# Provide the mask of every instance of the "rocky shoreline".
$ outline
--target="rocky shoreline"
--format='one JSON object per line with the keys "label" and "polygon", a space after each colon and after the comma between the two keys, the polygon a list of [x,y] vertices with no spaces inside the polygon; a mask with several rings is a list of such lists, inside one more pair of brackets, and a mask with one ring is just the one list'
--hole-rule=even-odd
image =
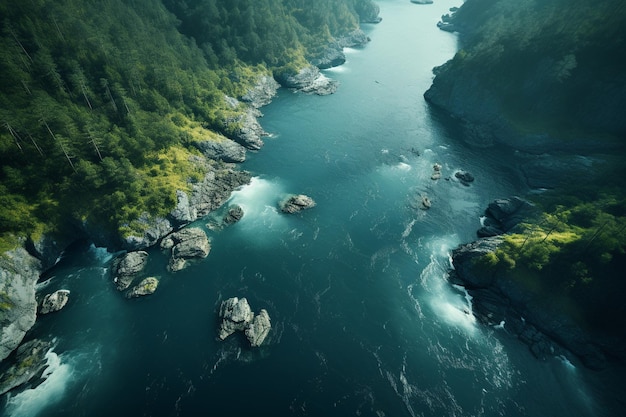
{"label": "rocky shoreline", "polygon": [[[23,246],[0,255],[0,362],[6,370],[12,365],[23,368],[25,357],[32,364],[20,371],[18,377],[10,378],[11,372],[2,381],[2,391],[6,392],[28,381],[45,367],[45,355],[50,346],[44,342],[37,342],[36,349],[31,349],[30,341],[22,344],[28,331],[36,322],[38,307],[35,286],[41,274],[55,265],[63,251],[76,240],[87,239],[102,247],[123,249],[125,253],[113,261],[112,280],[117,289],[125,292],[126,298],[135,298],[151,294],[158,288],[159,280],[155,277],[146,277],[133,287],[133,282],[140,276],[148,257],[146,249],[160,244],[164,250],[171,250],[172,256],[168,269],[175,271],[183,269],[188,259],[206,257],[211,248],[204,232],[198,228],[203,237],[184,227],[222,207],[235,189],[250,182],[251,174],[238,169],[235,164],[244,162],[246,150],[259,150],[263,145],[263,137],[268,135],[257,120],[263,115],[258,109],[269,103],[281,87],[308,94],[326,95],[335,93],[339,83],[321,74],[320,70],[345,63],[343,48],[363,46],[370,40],[361,30],[357,29],[329,45],[324,55],[294,74],[276,76],[261,75],[255,86],[239,99],[226,96],[226,100],[233,109],[242,110],[236,118],[225,120],[225,125],[237,126],[224,140],[200,142],[195,145],[204,155],[192,161],[204,169],[206,174],[202,181],[193,184],[190,193],[179,189],[176,193],[177,204],[165,218],[145,213],[138,219],[143,234],[127,236],[122,239],[109,231],[104,231],[87,224],[76,224],[72,237],[43,234],[37,241],[26,240]],[[264,309],[243,328],[253,347],[261,344],[269,329],[269,317]],[[67,303],[69,292],[64,290],[47,298],[46,307],[38,313],[57,311]],[[236,222],[244,214],[233,208],[223,223],[228,224]],[[370,21],[375,24],[381,20],[371,17]],[[25,356],[24,349],[31,353]]]}
{"label": "rocky shoreline", "polygon": [[451,252],[454,269],[449,272],[449,281],[464,288],[472,298],[473,313],[479,321],[487,325],[503,329],[506,334],[518,339],[528,345],[533,355],[539,359],[563,355],[567,356],[571,354],[579,359],[586,367],[596,370],[604,369],[607,365],[610,357],[614,357],[617,353],[608,340],[603,340],[585,331],[570,317],[556,309],[550,301],[551,294],[535,293],[514,279],[502,268],[488,268],[480,261],[484,256],[495,252],[503,241],[506,233],[515,230],[519,223],[537,215],[537,210],[528,202],[518,197],[507,198],[491,202],[485,213],[485,224],[478,232],[479,240],[460,246]]}

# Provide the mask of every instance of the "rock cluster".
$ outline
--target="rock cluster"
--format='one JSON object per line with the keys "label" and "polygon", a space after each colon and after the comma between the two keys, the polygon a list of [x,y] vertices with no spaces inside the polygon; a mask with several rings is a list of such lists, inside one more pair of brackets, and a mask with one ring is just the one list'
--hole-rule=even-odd
{"label": "rock cluster", "polygon": [[47,314],[53,312],[59,311],[67,304],[69,297],[70,291],[62,289],[50,294],[48,294],[44,297],[39,306],[39,314]]}
{"label": "rock cluster", "polygon": [[259,314],[255,315],[252,311],[246,298],[240,298],[235,297],[222,301],[220,307],[219,316],[222,320],[220,324],[218,336],[220,340],[224,340],[229,336],[237,331],[243,331],[253,348],[261,345],[267,336],[271,328],[271,324],[269,315],[265,309],[260,310]]}
{"label": "rock cluster", "polygon": [[314,207],[316,204],[314,200],[310,197],[305,195],[299,194],[301,195],[293,195],[279,205],[282,212],[290,214],[296,213],[306,209]]}
{"label": "rock cluster", "polygon": [[196,258],[205,258],[210,253],[210,245],[205,232],[198,228],[186,228],[169,235],[162,240],[160,247],[165,250],[171,250],[171,255],[168,268],[171,272],[176,272],[185,268],[188,260]]}
{"label": "rock cluster", "polygon": [[329,44],[321,55],[316,58],[311,60],[311,64],[320,69],[325,69],[335,67],[344,64],[346,60],[346,57],[343,49],[347,47],[356,47],[364,45],[371,40],[362,30],[357,29],[335,40]]}
{"label": "rock cluster", "polygon": [[144,251],[135,251],[133,252],[128,252],[118,257],[113,261],[112,268],[113,280],[118,290],[123,291],[129,287],[137,274],[141,272],[146,266],[148,257],[148,253]]}
{"label": "rock cluster", "polygon": [[442,174],[441,173],[442,166],[438,163],[435,163],[433,166],[433,173],[431,174],[431,178],[432,180],[436,180],[440,179]]}

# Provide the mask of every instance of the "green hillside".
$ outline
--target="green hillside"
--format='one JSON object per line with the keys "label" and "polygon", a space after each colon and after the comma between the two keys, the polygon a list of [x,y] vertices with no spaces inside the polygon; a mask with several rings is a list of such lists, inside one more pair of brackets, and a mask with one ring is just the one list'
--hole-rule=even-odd
{"label": "green hillside", "polygon": [[198,138],[211,139],[235,129],[227,120],[242,109],[229,108],[223,96],[241,97],[261,75],[300,69],[330,39],[356,28],[361,14],[375,6],[368,0],[321,1],[313,3],[296,0],[181,0],[88,1],[80,0],[32,0],[0,3],[0,124],[0,251],[15,246],[19,238],[68,229],[68,225],[86,222],[124,234],[133,232],[134,222],[144,211],[154,216],[167,214],[176,204],[176,189],[187,190],[192,182],[203,177],[206,167],[188,162],[190,156],[198,152],[189,144]]}

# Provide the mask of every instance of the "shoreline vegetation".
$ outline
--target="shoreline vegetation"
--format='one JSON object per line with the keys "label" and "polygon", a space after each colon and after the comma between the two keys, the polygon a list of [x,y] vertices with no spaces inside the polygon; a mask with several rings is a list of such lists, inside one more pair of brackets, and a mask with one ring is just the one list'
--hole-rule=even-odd
{"label": "shoreline vegetation", "polygon": [[[363,47],[369,40],[359,28],[360,23],[379,23],[379,8],[369,0],[325,1],[308,8],[298,0],[231,1],[227,0],[144,0],[130,4],[115,0],[102,7],[75,0],[45,1],[2,4],[3,31],[0,37],[0,69],[3,75],[0,85],[0,167],[0,359],[3,369],[10,365],[4,360],[16,349],[38,316],[35,286],[40,274],[53,266],[62,252],[75,241],[86,239],[112,250],[138,251],[156,245],[164,237],[222,206],[233,190],[250,181],[250,173],[238,169],[236,163],[245,161],[245,152],[260,150],[266,133],[259,124],[260,111],[282,87],[314,94],[333,94],[338,83],[323,76],[319,70],[345,63],[344,47]],[[10,390],[11,381],[2,381],[3,387]],[[20,363],[20,359],[12,356],[10,362]]]}
{"label": "shoreline vegetation", "polygon": [[434,69],[435,79],[424,97],[431,105],[450,115],[461,126],[465,142],[476,147],[503,145],[520,156],[519,171],[531,192],[526,197],[534,203],[536,210],[515,220],[516,227],[498,231],[493,222],[480,230],[477,241],[463,245],[454,252],[455,270],[451,274],[450,281],[463,285],[472,294],[478,317],[487,324],[497,326],[503,323],[508,332],[526,343],[538,358],[563,354],[563,348],[575,355],[589,368],[601,369],[626,359],[626,312],[623,301],[626,285],[622,275],[626,261],[626,190],[623,183],[626,125],[622,112],[626,102],[626,61],[623,54],[626,11],[620,1],[593,3],[582,1],[563,1],[467,0],[462,6],[443,16],[438,25],[442,30],[459,33],[461,47],[453,59]]}

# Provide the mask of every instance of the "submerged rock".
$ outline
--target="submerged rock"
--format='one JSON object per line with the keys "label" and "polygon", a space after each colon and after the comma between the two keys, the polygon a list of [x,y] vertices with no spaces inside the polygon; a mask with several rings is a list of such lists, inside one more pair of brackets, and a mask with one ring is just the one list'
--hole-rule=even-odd
{"label": "submerged rock", "polygon": [[140,283],[135,286],[126,294],[126,298],[135,298],[147,295],[153,294],[156,290],[158,286],[159,282],[157,278],[153,277],[144,278]]}
{"label": "submerged rock", "polygon": [[70,291],[62,289],[50,294],[48,294],[45,296],[40,304],[39,309],[39,314],[47,314],[53,312],[59,311],[66,305],[69,298]]}
{"label": "submerged rock", "polygon": [[160,247],[165,250],[171,250],[171,257],[167,268],[172,272],[176,272],[185,268],[188,260],[195,258],[205,258],[210,253],[210,244],[205,232],[198,228],[185,228],[168,236],[162,240]]}
{"label": "submerged rock", "polygon": [[133,252],[128,252],[115,259],[112,266],[113,280],[118,290],[121,291],[126,290],[132,283],[136,275],[144,269],[147,263],[148,253],[144,251],[137,251]]}
{"label": "submerged rock", "polygon": [[271,324],[269,315],[265,309],[262,309],[259,314],[255,316],[250,307],[246,298],[240,298],[235,297],[222,301],[220,307],[219,316],[222,320],[219,327],[218,334],[219,339],[223,340],[232,334],[238,331],[243,331],[253,348],[261,345],[267,336],[271,328]]}
{"label": "submerged rock", "polygon": [[469,182],[470,183],[474,181],[474,176],[468,172],[464,171],[458,171],[455,173],[455,177],[464,185],[469,186]]}
{"label": "submerged rock", "polygon": [[296,213],[300,211],[314,207],[316,204],[314,200],[310,197],[305,195],[299,194],[301,195],[294,195],[290,197],[279,205],[282,212],[290,214]]}

